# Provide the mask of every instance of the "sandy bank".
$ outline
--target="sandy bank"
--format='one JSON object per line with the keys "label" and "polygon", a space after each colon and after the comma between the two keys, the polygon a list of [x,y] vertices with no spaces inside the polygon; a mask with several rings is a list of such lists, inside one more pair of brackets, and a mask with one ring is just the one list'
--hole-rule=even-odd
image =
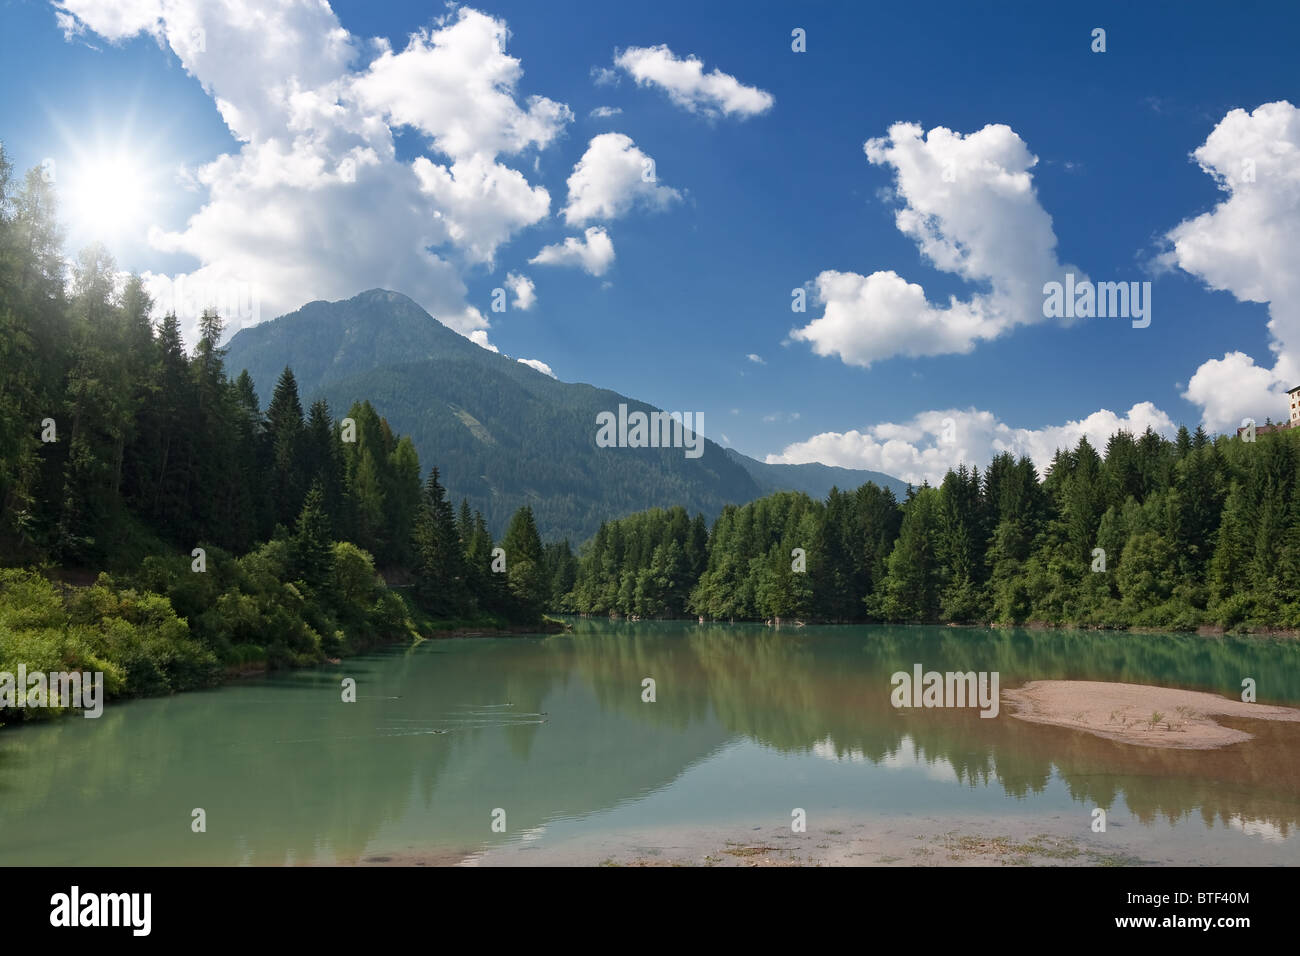
{"label": "sandy bank", "polygon": [[1300,722],[1300,709],[1255,703],[1246,703],[1210,693],[1137,684],[1088,681],[1045,680],[1032,682],[1019,689],[1003,691],[1002,698],[1011,705],[1013,717],[1026,721],[1080,730],[1105,738],[1142,746],[1181,749],[1211,749],[1250,740],[1252,733],[1218,723],[1214,718]]}

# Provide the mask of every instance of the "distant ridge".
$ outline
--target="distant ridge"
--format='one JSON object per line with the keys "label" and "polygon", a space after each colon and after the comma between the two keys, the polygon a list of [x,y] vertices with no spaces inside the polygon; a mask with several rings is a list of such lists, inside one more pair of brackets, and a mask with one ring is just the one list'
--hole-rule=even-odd
{"label": "distant ridge", "polygon": [[905,498],[909,486],[907,482],[880,472],[847,468],[816,463],[790,464],[774,464],[762,462],[728,448],[725,452],[744,467],[765,492],[786,490],[804,492],[817,499],[825,498],[833,486],[843,490],[852,490],[868,482],[893,491],[900,501]]}

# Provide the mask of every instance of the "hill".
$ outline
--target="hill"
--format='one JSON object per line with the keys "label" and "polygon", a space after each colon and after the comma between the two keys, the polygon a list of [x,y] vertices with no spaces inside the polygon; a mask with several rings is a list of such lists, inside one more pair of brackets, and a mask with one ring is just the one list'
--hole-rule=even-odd
{"label": "hill", "polygon": [[354,401],[369,400],[397,433],[410,435],[424,464],[437,466],[454,502],[463,497],[484,514],[494,534],[500,534],[513,511],[530,503],[544,539],[567,537],[576,544],[589,538],[603,520],[652,507],[679,504],[712,520],[727,503],[743,504],[776,489],[802,490],[820,499],[833,483],[849,489],[869,480],[889,481],[896,490],[907,486],[887,476],[817,465],[767,465],[706,440],[701,457],[687,458],[682,448],[604,448],[596,446],[596,414],[627,404],[629,411],[658,411],[652,405],[586,384],[560,382],[508,357],[483,349],[441,324],[405,295],[384,290],[372,290],[340,302],[313,301],[292,313],[237,333],[227,345],[226,367],[233,374],[247,368],[264,408],[284,366],[292,367],[305,403],[324,397],[336,417],[342,417]]}

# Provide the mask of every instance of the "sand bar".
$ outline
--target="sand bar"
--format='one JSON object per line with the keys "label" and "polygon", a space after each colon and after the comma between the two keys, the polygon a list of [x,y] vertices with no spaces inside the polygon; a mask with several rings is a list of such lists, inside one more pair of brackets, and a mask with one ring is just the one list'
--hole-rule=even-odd
{"label": "sand bar", "polygon": [[1080,730],[1106,738],[1142,746],[1178,749],[1212,749],[1251,740],[1253,734],[1217,723],[1216,717],[1295,722],[1300,722],[1299,709],[1236,700],[1205,692],[1126,683],[1086,681],[1043,680],[1031,682],[1019,689],[1003,691],[1002,698],[1011,705],[1013,717],[1026,721]]}

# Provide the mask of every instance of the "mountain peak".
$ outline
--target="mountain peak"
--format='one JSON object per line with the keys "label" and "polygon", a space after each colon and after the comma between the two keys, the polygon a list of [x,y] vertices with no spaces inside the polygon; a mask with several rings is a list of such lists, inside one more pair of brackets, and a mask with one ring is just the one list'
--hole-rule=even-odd
{"label": "mountain peak", "polygon": [[402,293],[381,288],[373,288],[359,293],[348,300],[338,300],[342,302],[376,301],[408,305],[423,309],[414,300]]}
{"label": "mountain peak", "polygon": [[325,383],[377,367],[432,358],[465,357],[484,350],[440,322],[408,296],[392,290],[372,288],[345,300],[308,302],[295,311],[238,332],[227,343],[227,367],[233,376],[246,368],[254,380],[260,401],[265,405],[286,359],[292,367],[303,396],[314,393]]}

